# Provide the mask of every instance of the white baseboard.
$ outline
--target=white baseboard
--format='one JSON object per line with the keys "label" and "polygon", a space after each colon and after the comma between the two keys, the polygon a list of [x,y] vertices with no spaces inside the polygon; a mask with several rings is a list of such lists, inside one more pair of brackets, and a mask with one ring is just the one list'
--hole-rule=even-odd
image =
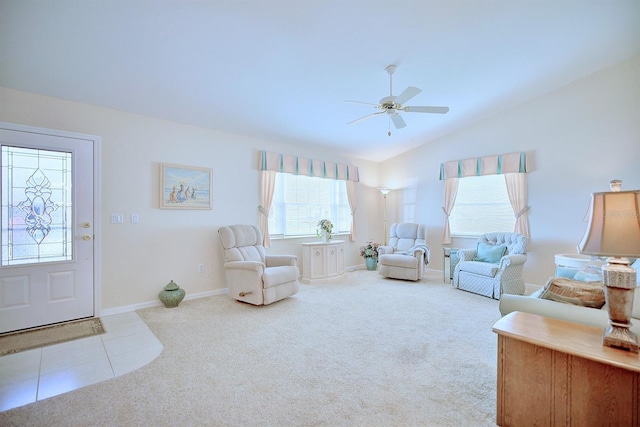
{"label": "white baseboard", "polygon": [[[349,272],[358,270],[362,270],[366,269],[366,264],[361,264],[363,265],[357,265],[346,267],[345,266],[345,271],[349,271]],[[443,270],[439,269],[437,269],[425,268],[425,271],[430,273],[434,273],[443,274]]]}
{"label": "white baseboard", "polygon": [[[162,303],[158,300],[146,302],[125,306],[103,309],[97,315],[97,317],[121,314],[135,311],[141,309],[158,306],[162,306]],[[211,291],[202,292],[200,293],[188,294],[185,296],[185,300],[189,300],[223,294],[228,293],[228,288],[224,288]],[[357,265],[345,267],[345,271],[353,272],[352,271],[367,269],[363,263],[362,265]],[[426,268],[425,271],[433,273],[443,274],[442,270],[436,269]],[[535,287],[537,285],[531,285],[527,284],[527,286]]]}
{"label": "white baseboard", "polygon": [[[152,301],[136,304],[131,305],[105,309],[101,310],[97,316],[100,317],[121,314],[134,311],[141,309],[158,306],[162,306],[162,303],[158,300],[156,301]],[[199,293],[189,294],[186,295],[184,300],[189,300],[223,294],[228,293],[228,288],[225,288],[216,290],[203,292]]]}

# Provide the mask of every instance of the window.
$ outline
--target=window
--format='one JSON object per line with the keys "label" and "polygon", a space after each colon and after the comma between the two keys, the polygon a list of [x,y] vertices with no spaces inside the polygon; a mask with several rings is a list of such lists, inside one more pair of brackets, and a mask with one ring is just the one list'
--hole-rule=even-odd
{"label": "window", "polygon": [[349,233],[351,224],[351,214],[346,191],[346,181],[342,180],[329,179],[284,173],[276,173],[275,187],[272,204],[269,216],[269,228],[271,236],[277,235],[285,237],[296,236],[315,235],[317,231],[317,223],[322,219],[330,219],[334,225],[333,233]]}
{"label": "window", "polygon": [[463,236],[477,236],[489,232],[510,232],[514,231],[515,221],[514,214],[508,197],[504,175],[485,175],[481,176],[464,177],[460,179],[455,204],[449,219],[452,235]]}

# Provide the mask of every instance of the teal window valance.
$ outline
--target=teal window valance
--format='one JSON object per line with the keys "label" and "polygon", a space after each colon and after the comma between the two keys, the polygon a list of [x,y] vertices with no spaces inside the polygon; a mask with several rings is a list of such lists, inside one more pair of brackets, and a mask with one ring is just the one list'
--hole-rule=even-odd
{"label": "teal window valance", "polygon": [[440,171],[440,180],[445,180],[451,178],[459,178],[471,176],[477,176],[497,174],[518,173],[527,173],[527,160],[525,151],[518,153],[512,153],[459,160],[449,161],[441,164]]}
{"label": "teal window valance", "polygon": [[261,151],[260,170],[267,170],[271,171],[331,179],[343,180],[359,182],[358,168],[355,166],[332,162],[309,159],[297,156],[265,151]]}

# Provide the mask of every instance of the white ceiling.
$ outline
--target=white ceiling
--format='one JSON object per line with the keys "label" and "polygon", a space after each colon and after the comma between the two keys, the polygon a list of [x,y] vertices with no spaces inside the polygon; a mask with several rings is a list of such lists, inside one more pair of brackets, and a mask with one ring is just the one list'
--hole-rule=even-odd
{"label": "white ceiling", "polygon": [[[380,161],[417,146],[640,53],[640,1],[636,0],[261,0],[170,1],[156,0],[0,0],[0,86],[276,141],[329,146],[346,155]],[[371,106],[342,102],[352,100],[375,103],[390,93],[386,65],[397,64],[393,85],[395,96],[411,85],[423,89],[408,105],[449,105],[448,115],[402,113],[408,127],[388,133],[390,122],[384,115],[354,124],[348,122],[375,111]]]}

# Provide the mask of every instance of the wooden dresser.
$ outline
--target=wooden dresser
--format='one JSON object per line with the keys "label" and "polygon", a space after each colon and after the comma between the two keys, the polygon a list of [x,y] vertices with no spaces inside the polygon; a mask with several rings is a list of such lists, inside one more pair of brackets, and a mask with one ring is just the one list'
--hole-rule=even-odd
{"label": "wooden dresser", "polygon": [[550,426],[599,426],[604,425],[619,426],[640,426],[640,355],[602,345],[603,328],[596,328],[528,313],[514,312],[497,321],[492,330],[498,334],[497,411],[497,424],[501,426],[522,426],[527,425]]}

